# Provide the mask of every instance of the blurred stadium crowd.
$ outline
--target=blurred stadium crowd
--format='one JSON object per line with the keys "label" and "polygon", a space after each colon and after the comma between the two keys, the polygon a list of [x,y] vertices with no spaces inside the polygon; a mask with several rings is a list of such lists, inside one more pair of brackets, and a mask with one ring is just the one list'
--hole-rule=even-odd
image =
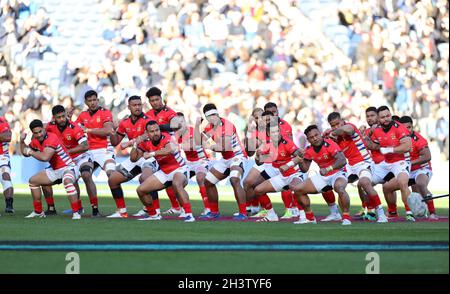
{"label": "blurred stadium crowd", "polygon": [[[32,72],[33,62],[59,53],[52,46],[52,38],[63,34],[47,11],[43,1],[23,0],[0,0],[0,116],[4,114],[14,131],[11,147],[16,152],[20,131],[34,118],[50,119],[52,105],[60,103],[67,107],[75,107],[75,117],[83,107],[83,95],[86,90],[92,88],[98,91],[104,106],[109,109],[120,119],[128,113],[125,102],[127,97],[136,93],[143,94],[150,86],[157,86],[165,90],[166,103],[174,109],[183,112],[193,123],[200,114],[200,107],[208,102],[216,103],[222,109],[222,115],[231,120],[243,132],[252,110],[270,101],[278,104],[281,116],[294,126],[297,138],[306,126],[314,122],[326,127],[326,115],[334,110],[340,111],[345,118],[358,125],[364,124],[364,109],[369,106],[390,105],[398,116],[407,114],[418,120],[417,126],[421,133],[436,143],[443,153],[448,143],[449,113],[449,3],[445,0],[372,0],[316,1],[325,12],[328,5],[338,5],[331,12],[338,22],[334,27],[317,25],[327,21],[326,15],[305,12],[302,8],[311,5],[311,1],[279,0],[275,1],[197,0],[158,0],[154,1],[86,0],[100,9],[99,21],[102,25],[101,44],[105,48],[103,56],[95,56],[94,61],[82,58],[76,54],[67,56],[56,85],[40,81]],[[333,38],[342,32],[351,41],[342,47]]]}

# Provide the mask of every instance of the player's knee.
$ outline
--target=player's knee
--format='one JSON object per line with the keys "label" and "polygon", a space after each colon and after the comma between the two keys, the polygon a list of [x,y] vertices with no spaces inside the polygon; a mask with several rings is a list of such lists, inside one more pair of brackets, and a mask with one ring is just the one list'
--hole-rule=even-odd
{"label": "player's knee", "polygon": [[370,178],[364,177],[362,178],[358,181],[358,188],[363,188],[363,190],[370,189],[368,188],[372,187]]}
{"label": "player's knee", "polygon": [[264,195],[265,193],[261,187],[257,186],[254,191],[255,195],[256,196],[258,197]]}
{"label": "player's knee", "polygon": [[144,189],[140,186],[138,186],[136,190],[137,193],[139,197],[140,197],[145,194],[145,193]]}
{"label": "player's knee", "polygon": [[253,186],[252,181],[247,178],[246,178],[243,183],[243,186],[245,190],[249,190],[249,189],[253,188]]}
{"label": "player's knee", "polygon": [[87,182],[92,181],[92,175],[90,171],[83,171],[81,174],[81,176],[84,182]]}
{"label": "player's knee", "polygon": [[197,182],[201,187],[204,183],[205,179],[205,175],[203,174],[198,174],[196,178],[197,180]]}
{"label": "player's knee", "polygon": [[345,186],[343,185],[336,185],[335,187],[335,191],[340,195],[344,194],[345,192]]}
{"label": "player's knee", "polygon": [[235,177],[231,177],[233,178],[230,178],[230,182],[233,187],[236,187],[240,185],[240,179]]}

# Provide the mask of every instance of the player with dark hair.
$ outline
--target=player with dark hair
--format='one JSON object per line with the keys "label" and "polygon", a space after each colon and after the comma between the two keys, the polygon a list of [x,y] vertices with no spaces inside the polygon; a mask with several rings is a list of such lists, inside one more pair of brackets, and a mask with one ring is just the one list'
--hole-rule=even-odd
{"label": "player with dark hair", "polygon": [[208,123],[202,132],[201,128],[202,118],[197,119],[195,127],[195,140],[196,146],[202,146],[215,152],[221,153],[222,159],[215,162],[206,175],[205,185],[211,212],[204,216],[207,219],[214,219],[220,217],[218,202],[218,193],[216,185],[219,181],[223,180],[229,176],[239,208],[239,214],[233,217],[237,220],[243,220],[247,219],[245,192],[241,184],[241,178],[244,173],[244,164],[247,159],[247,154],[239,139],[236,128],[232,123],[225,119],[220,117],[218,110],[214,104],[206,104],[203,108],[203,112]]}
{"label": "player with dark hair", "polygon": [[3,194],[5,198],[5,213],[14,213],[13,204],[14,189],[11,180],[11,168],[9,150],[9,144],[11,141],[12,132],[8,123],[3,117],[0,117],[0,181],[2,184],[3,190]]}
{"label": "player with dark hair", "polygon": [[172,186],[182,205],[185,213],[184,218],[185,222],[195,222],[192,212],[188,194],[184,188],[188,182],[188,169],[185,161],[181,155],[181,151],[177,143],[174,143],[169,133],[161,133],[159,125],[156,121],[149,121],[146,126],[146,131],[148,139],[138,145],[135,143],[130,155],[131,162],[137,162],[142,156],[146,159],[154,157],[158,162],[160,169],[146,180],[137,188],[137,192],[149,215],[140,220],[159,220],[161,217],[154,208],[152,198],[149,193],[153,191],[158,191],[170,186]]}
{"label": "player with dark hair", "polygon": [[[47,124],[46,129],[47,132],[53,133],[60,138],[70,156],[76,165],[86,186],[87,193],[91,202],[92,210],[92,217],[101,217],[98,208],[98,199],[96,193],[96,188],[92,178],[93,164],[91,158],[87,152],[89,149],[88,141],[86,136],[82,129],[68,118],[66,110],[62,105],[55,105],[52,109],[53,120]],[[48,207],[45,215],[52,215],[57,213],[54,206],[53,191],[51,186],[43,186],[42,188]],[[81,206],[82,208],[81,200],[79,200],[80,213],[82,211]],[[78,183],[76,185],[77,190],[79,190]]]}
{"label": "player with dark hair", "polygon": [[332,188],[339,194],[339,202],[342,212],[342,225],[351,225],[351,219],[349,214],[350,202],[349,196],[345,189],[347,185],[347,176],[345,171],[346,159],[339,146],[333,141],[329,139],[324,139],[316,125],[310,125],[304,132],[310,144],[301,156],[293,159],[294,164],[300,163],[301,172],[306,173],[309,169],[312,161],[316,162],[320,168],[320,173],[313,176],[293,188],[294,193],[305,210],[306,218],[301,218],[294,224],[306,224],[311,223],[315,224],[316,220],[310,206],[310,200],[307,194],[316,193],[320,193],[328,187]]}
{"label": "player with dark hair", "polygon": [[[154,158],[147,160],[140,158],[137,162],[133,162],[128,158],[117,166],[116,170],[111,175],[108,180],[108,184],[115,202],[117,210],[114,214],[107,217],[110,218],[128,218],[128,214],[124,198],[124,194],[121,185],[122,183],[130,181],[138,175],[142,174],[139,180],[141,183],[159,169]],[[129,116],[120,122],[115,134],[110,136],[112,146],[118,146],[126,136],[132,145],[135,143],[135,139],[144,134],[146,125],[150,120],[143,112],[143,104],[140,96],[132,96],[128,98],[128,108],[130,112]]]}
{"label": "player with dark hair", "polygon": [[[418,132],[414,130],[413,121],[410,116],[404,116],[400,118],[400,122],[408,129],[412,141],[411,156],[411,171],[409,181],[409,185],[412,186],[412,191],[418,193],[424,198],[432,196],[431,192],[428,189],[428,184],[432,176],[431,157],[431,153],[429,149],[427,140]],[[429,219],[438,220],[433,200],[426,201],[429,213]],[[395,189],[399,188],[395,180],[394,180],[385,185],[384,189],[390,193]]]}
{"label": "player with dark hair", "polygon": [[66,148],[57,135],[45,131],[42,121],[38,120],[34,120],[30,123],[29,127],[33,134],[33,137],[29,146],[25,145],[26,134],[21,135],[20,147],[22,154],[26,157],[33,157],[37,160],[50,163],[50,166],[34,175],[29,180],[29,184],[33,200],[34,211],[24,218],[32,218],[37,217],[42,218],[46,216],[42,209],[41,194],[41,186],[53,185],[56,181],[61,180],[65,188],[69,200],[71,204],[73,214],[72,219],[76,220],[81,218],[79,212],[78,197],[78,193],[74,185],[79,176],[74,163],[68,153]]}
{"label": "player with dark hair", "polygon": [[379,175],[375,174],[374,183],[383,182],[385,178],[390,172],[396,177],[383,185],[383,191],[388,199],[389,187],[397,182],[402,195],[402,199],[405,205],[407,220],[414,222],[415,219],[407,204],[407,199],[411,192],[408,187],[409,176],[410,172],[410,165],[409,158],[412,144],[410,134],[407,128],[399,122],[393,120],[388,106],[382,106],[377,109],[379,124],[374,128],[370,135],[371,142],[368,145],[371,150],[378,150],[384,155],[386,163],[384,171],[379,171]]}
{"label": "player with dark hair", "polygon": [[348,161],[347,170],[347,174],[349,177],[349,181],[351,181],[352,177],[358,181],[357,186],[360,193],[361,200],[364,202],[364,197],[368,197],[368,202],[371,203],[371,207],[375,208],[378,216],[377,222],[382,223],[388,222],[378,194],[372,186],[372,176],[371,167],[373,163],[371,156],[363,139],[363,137],[358,128],[354,125],[343,120],[338,112],[333,112],[329,114],[327,119],[332,129],[327,132],[327,136],[335,141],[340,147]]}

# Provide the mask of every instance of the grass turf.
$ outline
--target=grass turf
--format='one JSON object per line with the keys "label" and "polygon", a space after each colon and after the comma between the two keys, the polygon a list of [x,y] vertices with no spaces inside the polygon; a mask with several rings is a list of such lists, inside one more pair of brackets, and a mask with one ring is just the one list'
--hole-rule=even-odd
{"label": "grass turf", "polygon": [[[43,219],[26,220],[22,218],[32,210],[31,198],[28,193],[16,196],[15,201],[16,214],[14,216],[2,214],[0,218],[0,241],[145,241],[149,242],[162,241],[211,242],[218,241],[287,241],[291,242],[312,241],[448,241],[448,222],[431,222],[378,224],[357,222],[348,227],[342,227],[339,223],[321,224],[314,226],[296,226],[288,222],[271,223],[237,222],[222,221],[214,222],[199,222],[187,224],[177,220],[171,220],[156,222],[140,222],[134,219],[91,219],[87,217],[74,223],[67,214]],[[363,273],[366,265],[365,256],[368,252],[81,252],[81,273]],[[448,252],[381,252],[381,273],[448,273]],[[34,252],[0,251],[0,273],[63,273],[66,265],[65,252]],[[232,201],[229,188],[221,188],[222,201],[220,206],[222,215],[231,215],[238,207]],[[115,206],[111,197],[100,197],[99,201],[102,214],[114,213]],[[312,196],[313,207],[317,215],[326,215],[328,210],[320,196]],[[435,204],[440,216],[448,216],[448,199],[439,199]],[[195,192],[195,187],[190,187],[194,212],[198,215],[202,209],[202,204]],[[126,200],[130,213],[139,210],[141,206],[137,198],[129,197]],[[56,204],[60,213],[69,206],[67,199],[62,196],[55,196]],[[283,211],[283,206],[278,200],[280,196],[274,196],[274,208],[280,215]],[[162,192],[161,207],[167,209],[170,204]],[[352,212],[358,212],[358,198],[352,198],[353,202]],[[89,215],[88,199],[83,196],[83,202]],[[127,187],[128,195],[135,187]],[[401,207],[398,212],[404,213]]]}

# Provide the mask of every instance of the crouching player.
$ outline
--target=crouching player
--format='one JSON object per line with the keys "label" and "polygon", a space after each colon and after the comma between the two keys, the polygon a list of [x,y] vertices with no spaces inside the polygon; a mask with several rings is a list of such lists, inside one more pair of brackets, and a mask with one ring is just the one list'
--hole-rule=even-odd
{"label": "crouching player", "polygon": [[[382,223],[389,222],[385,214],[378,195],[372,184],[372,174],[371,167],[373,163],[371,156],[360,132],[353,124],[345,122],[338,112],[332,112],[328,117],[328,121],[332,129],[329,135],[339,146],[343,151],[344,155],[348,161],[348,164],[346,168],[349,180],[352,176],[358,179],[357,185],[360,196],[363,201],[367,198],[369,209],[375,208],[378,216],[377,222]],[[370,220],[376,220],[374,215],[370,213],[367,215],[371,217]]]}
{"label": "crouching player", "polygon": [[[274,124],[267,127],[267,134],[268,138],[257,151],[264,162],[271,162],[271,164],[265,164],[266,170],[266,174],[272,174],[273,176],[269,179],[256,186],[254,189],[254,194],[257,198],[268,193],[279,192],[289,189],[290,186],[295,186],[304,181],[304,175],[300,172],[298,164],[296,164],[291,160],[300,154],[299,148],[295,145],[291,139],[283,137],[281,134],[280,126],[278,124]],[[257,221],[264,222],[268,221],[271,222],[278,221],[278,217],[272,207],[271,202],[265,203],[265,197],[261,198],[263,207],[267,212],[267,216]]]}
{"label": "crouching player", "polygon": [[[247,159],[247,155],[244,148],[239,139],[236,128],[231,122],[219,116],[219,112],[214,104],[206,104],[202,110],[208,123],[202,132],[200,129],[202,120],[198,118],[195,128],[195,142],[197,146],[205,146],[215,152],[221,153],[223,158],[215,163],[206,175],[205,185],[211,212],[204,216],[207,219],[216,219],[220,217],[218,201],[218,191],[216,185],[219,181],[226,179],[229,175],[231,186],[233,187],[235,198],[239,208],[239,214],[232,217],[236,220],[247,220],[246,203],[246,196],[241,183],[241,178],[244,173],[244,164]],[[214,143],[208,144],[212,141]]]}
{"label": "crouching player", "polygon": [[294,164],[300,163],[300,168],[305,174],[309,169],[312,161],[315,161],[320,168],[320,173],[313,176],[293,188],[295,194],[305,211],[306,219],[301,219],[294,224],[306,224],[311,223],[316,224],[316,220],[310,206],[310,200],[307,194],[316,193],[320,193],[326,188],[330,186],[338,193],[339,199],[339,204],[342,211],[342,225],[351,225],[351,219],[349,214],[350,202],[349,196],[345,189],[347,185],[347,176],[345,171],[346,159],[339,146],[331,140],[323,138],[316,125],[311,125],[304,132],[308,140],[311,145],[307,148],[302,156],[294,159]]}
{"label": "crouching player", "polygon": [[79,208],[78,201],[78,194],[74,185],[78,176],[75,165],[68,153],[66,148],[58,136],[52,133],[47,133],[44,128],[42,121],[38,120],[33,120],[29,127],[33,134],[33,139],[28,147],[25,143],[26,136],[24,133],[21,137],[20,147],[23,155],[27,157],[33,157],[37,160],[50,163],[49,167],[31,177],[29,181],[30,188],[33,199],[34,211],[25,218],[45,217],[42,207],[41,196],[41,186],[49,186],[58,180],[62,180],[72,208],[73,215],[72,219],[80,219],[81,215],[78,212]]}
{"label": "crouching player", "polygon": [[181,154],[178,144],[172,141],[170,135],[166,133],[161,133],[160,128],[156,121],[149,121],[146,125],[146,131],[148,138],[137,146],[134,145],[130,155],[131,162],[136,162],[143,157],[146,159],[155,158],[159,165],[160,170],[155,173],[144,181],[137,189],[137,193],[141,201],[146,208],[148,215],[140,220],[160,220],[161,216],[156,211],[153,205],[153,201],[150,193],[154,191],[158,191],[166,188],[172,186],[182,205],[185,213],[184,222],[195,222],[192,212],[188,194],[184,188],[188,182],[188,171],[186,163]]}

